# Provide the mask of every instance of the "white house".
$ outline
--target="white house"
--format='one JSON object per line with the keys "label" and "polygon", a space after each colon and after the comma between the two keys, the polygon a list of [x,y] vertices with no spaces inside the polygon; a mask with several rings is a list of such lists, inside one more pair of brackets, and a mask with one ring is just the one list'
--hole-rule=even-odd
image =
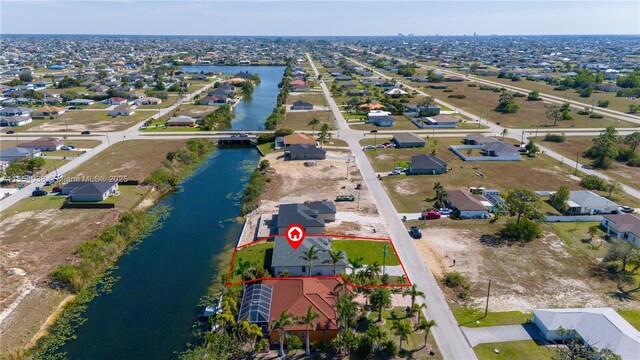
{"label": "white house", "polygon": [[459,212],[459,217],[465,219],[481,218],[484,219],[488,218],[489,209],[492,205],[483,195],[475,195],[463,190],[453,190],[448,192],[448,202],[450,208]]}
{"label": "white house", "polygon": [[571,191],[569,199],[567,203],[569,207],[568,213],[574,215],[610,214],[618,211],[619,205],[605,198],[587,190],[580,190],[576,191]]}
{"label": "white house", "polygon": [[91,202],[104,201],[110,196],[117,194],[118,182],[108,182],[70,182],[61,187],[61,195],[69,195],[71,201],[78,202]]}
{"label": "white house", "polygon": [[[533,309],[533,322],[538,328],[546,340],[551,341],[562,340],[562,336],[558,333],[558,329],[562,328],[573,332],[589,344],[601,349],[608,349],[620,356],[625,360],[638,360],[640,352],[640,333],[615,311],[610,308],[573,308],[569,309]],[[569,340],[573,335],[567,334],[564,340]]]}
{"label": "white house", "polygon": [[609,215],[604,215],[601,222],[601,226],[609,236],[625,240],[631,243],[637,247],[640,247],[640,215],[636,214],[611,214]]}

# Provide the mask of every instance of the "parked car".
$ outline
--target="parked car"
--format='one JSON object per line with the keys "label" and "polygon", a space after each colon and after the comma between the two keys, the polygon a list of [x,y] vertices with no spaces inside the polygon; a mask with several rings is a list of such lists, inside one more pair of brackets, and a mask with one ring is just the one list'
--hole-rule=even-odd
{"label": "parked car", "polygon": [[441,208],[437,211],[439,211],[441,215],[451,215],[453,212],[453,210],[446,208]]}
{"label": "parked car", "polygon": [[373,149],[376,148],[372,145],[368,145],[367,144],[366,149]]}
{"label": "parked car", "polygon": [[55,181],[58,181],[62,179],[63,178],[63,174],[57,174],[54,178]]}
{"label": "parked car", "polygon": [[420,229],[418,227],[414,226],[412,226],[409,232],[412,237],[416,239],[418,239],[422,238],[422,234]]}
{"label": "parked car", "polygon": [[625,213],[632,213],[636,210],[635,209],[629,206],[621,206],[619,210]]}
{"label": "parked car", "polygon": [[86,131],[82,131],[81,134],[83,135],[87,135],[91,134],[91,131],[85,130]]}
{"label": "parked car", "polygon": [[422,212],[421,217],[421,219],[440,219],[441,217],[441,213],[437,211],[431,210],[430,211],[426,211]]}
{"label": "parked car", "polygon": [[45,181],[45,186],[49,186],[54,184],[56,181],[56,179],[50,179]]}
{"label": "parked car", "polygon": [[387,147],[392,143],[390,142],[386,142],[382,144],[383,146]]}
{"label": "parked car", "polygon": [[58,187],[54,187],[52,190],[52,193],[60,193],[62,190],[60,186],[56,186]]}
{"label": "parked car", "polygon": [[75,146],[71,145],[64,145],[66,146],[62,146],[61,149],[62,150],[71,150],[75,149]]}
{"label": "parked car", "polygon": [[44,196],[48,194],[48,192],[37,187],[32,193],[32,196],[36,197],[39,196]]}
{"label": "parked car", "polygon": [[5,133],[7,134],[15,134],[15,131],[14,130],[10,130]]}
{"label": "parked car", "polygon": [[387,174],[391,176],[396,175],[400,175],[401,173],[401,172],[397,170],[394,170],[388,173],[390,174]]}
{"label": "parked car", "polygon": [[401,172],[405,172],[406,170],[405,168],[401,167],[397,167],[393,170],[396,171]]}

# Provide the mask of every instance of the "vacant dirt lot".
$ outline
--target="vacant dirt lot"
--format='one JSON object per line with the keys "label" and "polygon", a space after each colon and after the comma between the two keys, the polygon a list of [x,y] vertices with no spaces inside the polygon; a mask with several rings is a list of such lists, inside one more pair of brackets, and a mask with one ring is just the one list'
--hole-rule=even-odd
{"label": "vacant dirt lot", "polygon": [[[436,278],[441,279],[447,272],[456,271],[464,274],[472,283],[471,304],[479,306],[484,304],[488,280],[492,279],[490,307],[491,311],[507,311],[516,310],[528,312],[533,308],[556,307],[610,307],[639,309],[640,305],[637,301],[621,302],[608,294],[616,288],[616,283],[599,274],[599,266],[594,257],[571,249],[546,225],[544,237],[523,246],[496,244],[489,240],[481,241],[482,235],[493,235],[501,226],[478,220],[470,220],[458,221],[443,219],[436,222],[428,222],[423,231],[424,237],[417,241],[418,249]],[[455,258],[456,265],[452,266]]]}
{"label": "vacant dirt lot", "polygon": [[278,128],[300,130],[307,130],[311,131],[312,127],[307,124],[314,118],[319,119],[320,124],[315,127],[315,131],[317,132],[323,123],[328,123],[332,129],[336,129],[336,123],[333,114],[329,111],[287,111],[285,115],[285,120],[279,126]]}

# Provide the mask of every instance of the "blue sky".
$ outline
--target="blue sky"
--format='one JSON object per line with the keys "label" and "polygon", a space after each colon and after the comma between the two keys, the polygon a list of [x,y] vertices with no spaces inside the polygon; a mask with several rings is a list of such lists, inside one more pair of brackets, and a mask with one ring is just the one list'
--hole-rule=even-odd
{"label": "blue sky", "polygon": [[244,35],[395,35],[399,33],[413,33],[417,35],[500,34],[640,34],[640,1],[423,1],[315,1],[309,0],[287,1],[204,1],[128,1],[120,0],[64,1],[0,0],[0,33],[47,34],[91,34]]}

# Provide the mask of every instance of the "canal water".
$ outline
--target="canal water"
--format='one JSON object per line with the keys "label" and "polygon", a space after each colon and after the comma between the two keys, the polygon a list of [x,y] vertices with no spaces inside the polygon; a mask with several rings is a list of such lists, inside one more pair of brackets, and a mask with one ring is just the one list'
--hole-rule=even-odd
{"label": "canal water", "polygon": [[[255,149],[217,149],[194,174],[182,183],[179,191],[159,201],[171,207],[170,214],[161,227],[152,233],[131,251],[121,257],[112,275],[118,279],[109,293],[101,294],[88,304],[88,309],[83,315],[87,320],[76,331],[77,338],[65,344],[61,349],[68,359],[172,359],[184,349],[191,333],[193,324],[202,311],[197,305],[199,298],[205,294],[220,266],[218,256],[234,246],[241,231],[242,224],[235,220],[240,211],[240,195],[259,159]],[[259,128],[274,106],[279,89],[277,85],[282,77],[284,67],[188,67],[189,71],[220,71],[233,74],[239,71],[259,72],[262,82],[255,88],[253,96],[240,102],[236,108],[236,118],[232,124],[232,129],[253,130]]]}

